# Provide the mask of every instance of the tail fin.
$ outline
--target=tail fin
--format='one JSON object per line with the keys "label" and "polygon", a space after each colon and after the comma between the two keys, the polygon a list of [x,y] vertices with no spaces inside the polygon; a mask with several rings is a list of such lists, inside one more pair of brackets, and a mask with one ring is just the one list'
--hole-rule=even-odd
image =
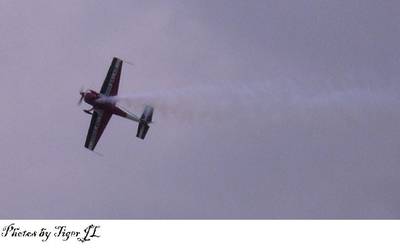
{"label": "tail fin", "polygon": [[141,116],[138,127],[137,134],[136,136],[139,138],[144,139],[150,127],[149,128],[149,123],[153,122],[152,121],[153,109],[153,107],[149,106],[145,106],[145,108],[142,115]]}

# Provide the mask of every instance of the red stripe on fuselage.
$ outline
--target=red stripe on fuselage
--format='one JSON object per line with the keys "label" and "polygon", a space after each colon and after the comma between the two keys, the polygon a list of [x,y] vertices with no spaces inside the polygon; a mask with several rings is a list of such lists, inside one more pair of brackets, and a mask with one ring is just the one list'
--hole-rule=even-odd
{"label": "red stripe on fuselage", "polygon": [[99,102],[100,94],[96,93],[98,92],[91,91],[87,93],[86,92],[84,99],[86,103],[93,106],[94,109],[98,109],[113,113],[113,114],[124,117],[127,117],[127,112],[126,112],[122,110],[113,103],[109,102]]}

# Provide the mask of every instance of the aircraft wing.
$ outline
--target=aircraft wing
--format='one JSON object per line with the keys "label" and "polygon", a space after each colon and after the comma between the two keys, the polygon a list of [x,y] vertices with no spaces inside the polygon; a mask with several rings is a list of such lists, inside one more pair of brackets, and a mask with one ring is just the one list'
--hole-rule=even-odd
{"label": "aircraft wing", "polygon": [[112,115],[112,113],[107,111],[101,110],[97,110],[93,111],[92,117],[90,125],[86,139],[85,146],[87,148],[90,150],[94,150],[94,149],[102,134],[110,119]]}
{"label": "aircraft wing", "polygon": [[107,96],[113,96],[117,95],[118,91],[119,84],[123,61],[121,59],[114,57],[111,64],[105,79],[102,86],[100,93]]}

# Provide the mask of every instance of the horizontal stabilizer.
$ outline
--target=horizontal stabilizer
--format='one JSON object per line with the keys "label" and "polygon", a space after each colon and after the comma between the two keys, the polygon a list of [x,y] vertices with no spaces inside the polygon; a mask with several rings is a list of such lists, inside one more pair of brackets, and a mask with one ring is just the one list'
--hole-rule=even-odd
{"label": "horizontal stabilizer", "polygon": [[135,135],[139,138],[144,139],[150,127],[149,126],[146,122],[142,121],[140,121],[139,124],[137,132],[137,135]]}
{"label": "horizontal stabilizer", "polygon": [[150,123],[152,122],[153,108],[154,107],[149,106],[145,106],[145,108],[142,115],[141,116],[141,120],[143,120],[147,122],[145,123]]}
{"label": "horizontal stabilizer", "polygon": [[153,122],[152,121],[153,109],[153,107],[149,106],[145,106],[145,108],[142,115],[141,116],[138,127],[137,134],[136,136],[139,138],[144,139],[150,127],[149,128],[149,123]]}

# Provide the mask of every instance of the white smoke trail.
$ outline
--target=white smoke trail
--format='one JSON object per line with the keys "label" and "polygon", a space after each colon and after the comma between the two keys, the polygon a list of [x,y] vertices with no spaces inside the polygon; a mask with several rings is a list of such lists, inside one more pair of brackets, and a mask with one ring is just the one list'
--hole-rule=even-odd
{"label": "white smoke trail", "polygon": [[271,122],[289,118],[312,119],[316,113],[326,111],[346,112],[350,115],[355,114],[365,108],[385,109],[388,103],[399,107],[399,99],[395,91],[374,91],[366,89],[351,89],[339,91],[317,92],[308,91],[292,85],[286,86],[265,83],[265,84],[234,85],[230,84],[204,85],[138,93],[113,97],[108,97],[101,100],[121,104],[131,108],[138,108],[134,111],[140,112],[145,105],[152,105],[155,109],[155,118],[173,118],[182,121],[198,121],[203,120],[208,121],[213,120],[217,121],[248,120],[266,119],[266,116]]}
{"label": "white smoke trail", "polygon": [[187,121],[203,119],[204,120],[225,118],[237,115],[243,111],[247,110],[247,114],[251,114],[255,112],[253,109],[262,104],[262,100],[267,97],[271,100],[273,96],[268,96],[269,94],[260,87],[235,86],[223,85],[215,86],[197,86],[155,91],[143,92],[132,94],[113,97],[108,97],[101,100],[113,103],[117,103],[131,107],[137,107],[139,111],[146,105],[150,105],[154,107],[157,114],[164,118],[175,118],[183,121]]}

